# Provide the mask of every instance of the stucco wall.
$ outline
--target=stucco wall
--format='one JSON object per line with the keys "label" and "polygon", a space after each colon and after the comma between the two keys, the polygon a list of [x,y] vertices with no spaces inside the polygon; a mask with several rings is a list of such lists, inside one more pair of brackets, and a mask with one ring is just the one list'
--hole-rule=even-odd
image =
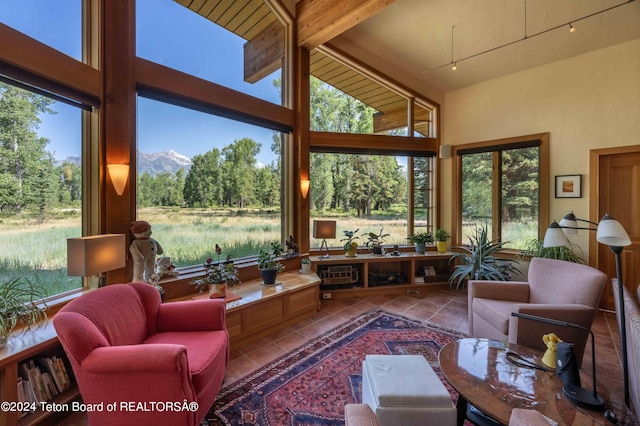
{"label": "stucco wall", "polygon": [[[593,149],[640,144],[640,38],[624,43],[447,93],[444,101],[442,143],[454,145],[546,132],[550,132],[550,218],[559,220],[571,209],[580,217],[588,217],[589,181],[589,150]],[[579,199],[554,199],[554,175],[583,174],[583,197]],[[443,201],[442,207],[443,226],[450,228],[451,192],[451,159],[442,160],[443,174]],[[588,238],[586,234],[571,238],[588,254]]]}

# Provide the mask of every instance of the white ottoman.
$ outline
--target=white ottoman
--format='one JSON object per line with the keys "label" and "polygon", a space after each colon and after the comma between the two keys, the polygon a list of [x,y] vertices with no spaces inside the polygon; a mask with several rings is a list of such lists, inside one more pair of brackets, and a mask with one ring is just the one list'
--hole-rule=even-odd
{"label": "white ottoman", "polygon": [[376,414],[381,426],[393,426],[456,425],[457,412],[450,395],[445,387],[424,357],[420,355],[366,355],[362,371],[362,402],[368,404]]}

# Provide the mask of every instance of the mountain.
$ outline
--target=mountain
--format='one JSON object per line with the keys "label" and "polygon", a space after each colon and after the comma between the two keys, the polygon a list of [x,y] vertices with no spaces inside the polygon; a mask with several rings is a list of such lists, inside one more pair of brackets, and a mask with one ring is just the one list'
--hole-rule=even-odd
{"label": "mountain", "polygon": [[[172,150],[168,150],[160,153],[148,153],[138,152],[138,170],[140,170],[140,174],[148,173],[153,176],[159,173],[168,172],[174,174],[181,169],[185,169],[185,174],[190,170],[192,163],[189,158]],[[63,162],[71,163],[79,166],[81,161],[80,157],[72,157],[70,156],[63,160],[55,162],[59,165]]]}
{"label": "mountain", "polygon": [[156,153],[148,153],[138,152],[138,166],[139,174],[149,173],[151,175],[155,175],[159,173],[167,172],[174,174],[179,170],[184,168],[187,173],[190,169],[192,164],[191,160],[187,157],[172,150],[162,152]]}

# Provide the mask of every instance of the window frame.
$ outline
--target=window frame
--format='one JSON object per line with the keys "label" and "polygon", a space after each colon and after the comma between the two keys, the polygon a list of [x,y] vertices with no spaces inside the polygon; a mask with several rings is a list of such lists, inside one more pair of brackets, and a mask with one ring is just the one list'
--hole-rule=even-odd
{"label": "window frame", "polygon": [[[493,158],[495,163],[499,151],[527,146],[531,146],[531,141],[539,141],[539,203],[538,226],[538,238],[542,239],[549,223],[549,190],[550,186],[549,167],[549,133],[539,133],[502,139],[492,140],[452,146],[453,165],[452,170],[452,189],[453,193],[452,204],[452,244],[462,245],[462,231],[462,156],[465,152],[474,151],[490,151],[494,152]],[[491,232],[494,238],[500,239],[501,234],[500,217],[500,185],[494,185],[492,191],[493,213],[492,228]],[[494,168],[493,183],[502,181],[498,170]],[[520,252],[523,250],[513,249],[504,252]]]}

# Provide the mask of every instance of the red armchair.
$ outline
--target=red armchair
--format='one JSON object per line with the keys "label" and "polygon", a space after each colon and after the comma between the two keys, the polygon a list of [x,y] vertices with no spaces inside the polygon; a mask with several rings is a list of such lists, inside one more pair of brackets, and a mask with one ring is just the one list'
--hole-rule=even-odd
{"label": "red armchair", "polygon": [[[84,404],[94,404],[97,410],[87,412],[90,425],[198,425],[211,406],[223,381],[229,356],[229,338],[225,323],[225,302],[216,299],[161,304],[159,292],[151,285],[144,283],[110,285],[91,292],[71,302],[53,317],[53,322],[60,341],[70,361]],[[184,410],[185,401],[189,408]]]}

